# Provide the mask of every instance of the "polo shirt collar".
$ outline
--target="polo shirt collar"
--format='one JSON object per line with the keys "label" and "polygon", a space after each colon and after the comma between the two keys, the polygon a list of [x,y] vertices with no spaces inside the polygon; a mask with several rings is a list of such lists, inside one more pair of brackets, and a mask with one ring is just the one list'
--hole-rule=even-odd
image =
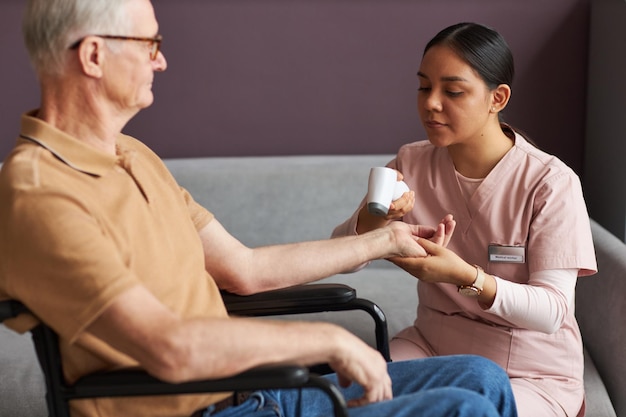
{"label": "polo shirt collar", "polygon": [[97,176],[102,176],[115,167],[118,158],[116,156],[107,154],[96,149],[67,134],[42,120],[35,117],[37,110],[35,110],[21,116],[21,138],[36,143],[45,148],[53,154],[61,161],[70,167],[78,171]]}

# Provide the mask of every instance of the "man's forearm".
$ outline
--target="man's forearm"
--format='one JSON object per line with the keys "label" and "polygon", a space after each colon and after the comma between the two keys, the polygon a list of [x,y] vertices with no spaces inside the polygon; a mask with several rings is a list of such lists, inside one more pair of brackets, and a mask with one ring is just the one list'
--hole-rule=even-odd
{"label": "man's forearm", "polygon": [[220,288],[243,295],[310,282],[352,269],[374,259],[402,256],[425,256],[426,252],[416,241],[416,236],[432,236],[435,229],[431,227],[410,225],[400,222],[393,222],[388,226],[362,235],[263,247],[251,249],[245,246],[226,231],[216,219],[199,232],[204,248],[206,269],[213,277]]}
{"label": "man's forearm", "polygon": [[241,318],[207,320],[201,319],[187,321],[182,325],[176,327],[171,337],[185,342],[186,348],[179,357],[180,361],[172,370],[176,373],[168,375],[169,380],[184,381],[201,378],[216,378],[230,376],[263,364],[295,364],[307,366],[315,364],[335,362],[333,355],[344,349],[339,347],[344,343],[341,338],[353,338],[348,332],[341,328],[329,323],[284,321]]}
{"label": "man's forearm", "polygon": [[332,239],[263,247],[252,250],[249,256],[249,277],[244,278],[245,288],[229,289],[241,294],[248,294],[310,282],[325,278],[332,275],[353,269],[371,260],[392,256],[394,243],[392,233],[387,230],[378,230],[367,234],[356,236],[349,236]]}
{"label": "man's forearm", "polygon": [[121,293],[86,330],[85,337],[77,343],[86,343],[92,335],[134,360],[148,372],[160,379],[171,382],[179,382],[201,378],[216,378],[232,375],[264,363],[289,363],[305,365],[340,360],[341,355],[353,356],[360,349],[370,349],[362,341],[338,326],[328,323],[318,323],[221,317],[203,318],[183,318],[165,306],[143,286],[138,285]]}

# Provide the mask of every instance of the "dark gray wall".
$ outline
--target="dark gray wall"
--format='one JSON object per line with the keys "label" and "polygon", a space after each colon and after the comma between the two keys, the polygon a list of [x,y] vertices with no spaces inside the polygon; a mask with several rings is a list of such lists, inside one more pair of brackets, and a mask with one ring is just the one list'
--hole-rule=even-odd
{"label": "dark gray wall", "polygon": [[621,239],[626,241],[626,166],[624,159],[626,152],[626,142],[623,137],[624,131],[623,119],[626,106],[626,58],[623,42],[626,37],[626,2],[622,0],[594,0],[591,15],[590,52],[589,67],[587,129],[584,164],[585,170],[584,186],[588,208],[591,216],[606,228]]}
{"label": "dark gray wall", "polygon": [[[127,125],[126,132],[137,136],[164,157],[246,155],[393,153],[401,143],[424,138],[415,110],[416,72],[423,46],[440,28],[459,21],[475,21],[493,26],[507,38],[516,58],[517,74],[510,107],[506,114],[508,121],[530,134],[543,148],[561,157],[577,171],[582,170],[585,111],[589,0],[445,0],[153,0],[165,39],[163,49],[170,67],[164,74],[157,74],[154,87],[156,102]],[[3,0],[0,4],[0,92],[0,158],[4,157],[12,145],[18,129],[19,113],[38,104],[37,86],[22,48],[19,23],[23,1]]]}

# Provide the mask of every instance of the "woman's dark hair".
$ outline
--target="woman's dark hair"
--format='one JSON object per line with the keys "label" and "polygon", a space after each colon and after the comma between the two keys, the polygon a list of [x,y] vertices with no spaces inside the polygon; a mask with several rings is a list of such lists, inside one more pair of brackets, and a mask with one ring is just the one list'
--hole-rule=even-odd
{"label": "woman's dark hair", "polygon": [[[504,84],[512,86],[514,75],[514,61],[512,53],[504,38],[495,30],[480,24],[468,22],[463,22],[448,27],[442,30],[429,41],[424,50],[423,55],[433,46],[446,46],[450,48],[462,59],[469,64],[483,80],[491,91],[499,85]],[[536,146],[535,142],[527,135],[516,128],[515,131],[523,136],[531,143]],[[503,124],[503,131],[512,130],[511,126]],[[497,115],[501,123],[504,123],[503,116],[501,112]]]}
{"label": "woman's dark hair", "polygon": [[440,45],[450,47],[458,56],[469,64],[484,81],[489,88],[493,89],[502,84],[512,85],[514,74],[514,67],[513,56],[504,38],[496,31],[480,24],[464,22],[447,27],[441,31],[429,41],[424,50],[424,55],[431,47]]}

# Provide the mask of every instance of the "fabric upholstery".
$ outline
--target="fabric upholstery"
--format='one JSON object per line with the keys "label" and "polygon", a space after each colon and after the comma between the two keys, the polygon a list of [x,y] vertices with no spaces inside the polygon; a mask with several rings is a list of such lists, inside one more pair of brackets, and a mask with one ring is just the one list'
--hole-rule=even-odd
{"label": "fabric upholstery", "polygon": [[[335,226],[349,216],[366,193],[369,168],[384,165],[391,159],[391,155],[348,155],[344,156],[301,156],[176,159],[166,161],[179,183],[190,191],[196,200],[207,207],[232,234],[248,246],[327,238]],[[626,390],[626,360],[622,354],[626,339],[626,305],[623,301],[626,295],[626,245],[593,221],[592,228],[600,272],[595,276],[580,279],[577,290],[577,313],[586,347],[585,364],[585,381],[587,393],[587,417],[626,417],[626,400],[622,395]],[[46,417],[43,383],[29,335],[16,335],[0,325],[0,416],[25,417]],[[327,278],[326,282],[341,282],[355,287],[359,296],[376,302],[386,314],[389,324],[389,334],[393,335],[413,322],[417,306],[416,283],[414,278],[384,261],[375,261],[361,271]],[[366,313],[353,311],[307,315],[306,319],[330,320],[346,327],[374,346],[374,323]]]}

